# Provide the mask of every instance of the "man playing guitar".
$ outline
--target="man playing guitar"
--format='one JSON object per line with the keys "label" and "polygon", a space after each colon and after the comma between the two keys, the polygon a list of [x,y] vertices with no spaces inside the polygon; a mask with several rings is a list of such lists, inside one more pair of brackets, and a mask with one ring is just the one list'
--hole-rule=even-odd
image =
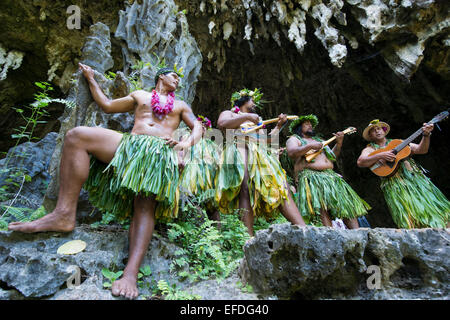
{"label": "man playing guitar", "polygon": [[[423,228],[427,227],[440,228],[445,228],[448,222],[448,218],[450,211],[450,203],[438,188],[423,173],[418,166],[410,157],[400,162],[398,170],[390,176],[381,178],[381,188],[395,224],[400,228]],[[396,153],[390,150],[373,154],[375,151],[386,146],[391,141],[385,137],[391,128],[387,123],[377,120],[373,120],[365,129],[363,133],[363,138],[370,142],[365,149],[363,149],[360,156],[357,161],[358,167],[371,167],[376,164],[384,165],[388,162],[392,162],[396,160]],[[422,138],[419,144],[412,143],[408,144],[412,154],[426,154],[429,148],[431,132],[435,126],[431,123],[424,123],[422,129]]]}

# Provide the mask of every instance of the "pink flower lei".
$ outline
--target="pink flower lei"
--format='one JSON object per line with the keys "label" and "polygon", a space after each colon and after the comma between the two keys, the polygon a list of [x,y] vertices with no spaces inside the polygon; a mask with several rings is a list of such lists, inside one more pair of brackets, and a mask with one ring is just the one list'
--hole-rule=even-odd
{"label": "pink flower lei", "polygon": [[197,119],[198,121],[202,122],[202,124],[206,126],[207,129],[212,128],[212,124],[210,120],[206,117],[199,115]]}
{"label": "pink flower lei", "polygon": [[172,112],[174,106],[175,96],[174,92],[170,92],[168,95],[166,104],[163,106],[161,106],[159,98],[159,94],[155,91],[157,90],[152,90],[151,106],[154,114],[155,113],[159,118],[163,115],[167,115],[168,113]]}
{"label": "pink flower lei", "polygon": [[240,108],[236,105],[230,110],[235,113],[239,113],[240,112]]}

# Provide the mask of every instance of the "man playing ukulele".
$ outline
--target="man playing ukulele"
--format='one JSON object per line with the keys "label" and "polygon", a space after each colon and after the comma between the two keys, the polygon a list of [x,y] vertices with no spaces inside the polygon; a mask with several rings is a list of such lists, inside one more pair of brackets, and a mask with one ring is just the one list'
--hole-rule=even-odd
{"label": "man playing ukulele", "polygon": [[299,209],[304,215],[308,215],[310,221],[319,216],[324,226],[332,227],[331,214],[332,218],[341,218],[349,229],[359,228],[357,217],[366,215],[370,207],[365,201],[361,199],[351,187],[337,173],[333,171],[334,164],[333,163],[340,152],[344,136],[343,132],[336,132],[336,144],[332,150],[327,145],[323,150],[313,161],[307,163],[305,156],[309,150],[319,151],[323,146],[321,140],[317,138],[313,129],[318,123],[318,119],[314,114],[300,117],[291,123],[290,130],[293,135],[288,140],[286,144],[287,153],[294,163],[294,174],[296,178],[297,184],[298,203]]}
{"label": "man playing ukulele", "polygon": [[218,120],[218,127],[231,133],[232,141],[228,141],[222,155],[222,161],[216,179],[216,192],[215,199],[221,212],[225,214],[233,214],[237,208],[241,210],[243,223],[252,237],[254,233],[253,228],[255,217],[264,217],[267,221],[278,214],[278,210],[294,225],[306,226],[293,200],[286,181],[286,173],[282,168],[277,155],[270,151],[265,143],[274,136],[278,134],[283,125],[287,120],[286,115],[280,114],[278,123],[269,135],[269,139],[264,140],[264,130],[259,130],[255,133],[241,134],[240,126],[250,122],[256,124],[260,123],[260,117],[255,113],[258,102],[262,94],[256,89],[252,91],[244,89],[239,92],[234,93],[231,100],[233,107],[233,111],[227,110],[221,113]]}

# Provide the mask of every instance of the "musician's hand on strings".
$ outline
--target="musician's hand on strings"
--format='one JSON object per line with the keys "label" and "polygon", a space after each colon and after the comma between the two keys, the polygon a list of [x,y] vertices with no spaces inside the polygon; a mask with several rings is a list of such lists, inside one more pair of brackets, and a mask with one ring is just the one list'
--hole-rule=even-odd
{"label": "musician's hand on strings", "polygon": [[307,145],[310,146],[312,150],[317,151],[322,149],[323,148],[323,144],[320,142],[314,142],[312,143]]}
{"label": "musician's hand on strings", "polygon": [[423,132],[424,137],[425,136],[429,136],[431,133],[431,132],[434,128],[434,124],[432,124],[424,123],[422,128]]}
{"label": "musician's hand on strings", "polygon": [[378,160],[382,162],[384,164],[387,162],[385,161],[391,162],[395,160],[396,159],[396,155],[391,151],[387,151],[379,153],[377,155],[379,159]]}
{"label": "musician's hand on strings", "polygon": [[338,131],[340,132],[334,133],[333,134],[336,138],[336,142],[338,145],[342,145],[344,137],[344,133],[342,131]]}

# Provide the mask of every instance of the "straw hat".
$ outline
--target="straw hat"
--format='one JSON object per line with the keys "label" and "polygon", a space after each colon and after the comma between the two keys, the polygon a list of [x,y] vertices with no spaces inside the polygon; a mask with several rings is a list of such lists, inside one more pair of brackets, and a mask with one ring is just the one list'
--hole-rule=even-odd
{"label": "straw hat", "polygon": [[375,127],[380,127],[384,130],[386,135],[388,134],[390,130],[390,126],[385,122],[383,122],[377,119],[375,119],[370,122],[368,126],[364,129],[363,134],[362,134],[364,139],[368,141],[371,141],[369,135],[370,130]]}

